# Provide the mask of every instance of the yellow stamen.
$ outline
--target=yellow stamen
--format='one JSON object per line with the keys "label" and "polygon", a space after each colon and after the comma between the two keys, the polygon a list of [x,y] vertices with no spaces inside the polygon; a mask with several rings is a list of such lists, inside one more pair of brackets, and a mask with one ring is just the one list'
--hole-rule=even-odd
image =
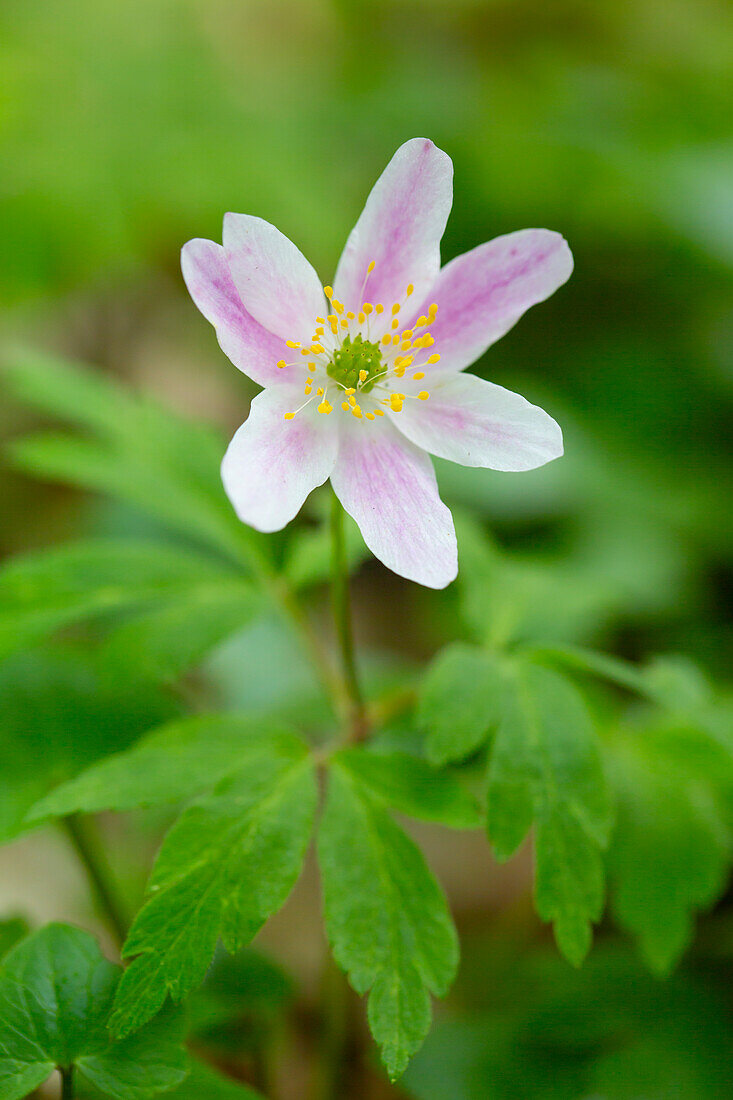
{"label": "yellow stamen", "polygon": [[348,402],[349,404],[352,408],[357,407],[357,404],[356,399],[353,395],[348,398]]}
{"label": "yellow stamen", "polygon": [[375,266],[375,261],[371,261],[368,266],[367,269],[367,273],[371,273],[374,270]]}
{"label": "yellow stamen", "polygon": [[374,307],[371,303],[365,302],[363,305],[363,311],[366,315],[370,315],[373,311]]}
{"label": "yellow stamen", "polygon": [[369,413],[369,412],[365,414],[367,419],[373,421],[375,418],[374,413]]}
{"label": "yellow stamen", "polygon": [[291,420],[295,417],[295,413],[287,413],[285,414],[284,415],[284,419],[287,420]]}
{"label": "yellow stamen", "polygon": [[406,294],[408,297],[411,296],[414,291],[414,285],[409,283],[406,289]]}
{"label": "yellow stamen", "polygon": [[323,288],[325,296],[331,301],[334,292],[332,286],[324,286]]}
{"label": "yellow stamen", "polygon": [[440,361],[441,355],[436,353],[427,358],[427,363],[432,365]]}
{"label": "yellow stamen", "polygon": [[390,394],[389,403],[392,411],[398,412],[402,410],[403,402],[404,404],[405,395],[397,393]]}
{"label": "yellow stamen", "polygon": [[326,322],[326,318],[322,317],[316,317],[316,322],[320,324],[325,324]]}
{"label": "yellow stamen", "polygon": [[287,346],[292,349],[297,349],[301,348],[301,343],[288,340],[286,343]]}
{"label": "yellow stamen", "polygon": [[424,378],[425,376],[425,372],[421,371],[417,372],[412,375],[413,380],[420,380]]}
{"label": "yellow stamen", "polygon": [[285,368],[287,365],[286,361],[281,359],[281,360],[277,361],[277,366],[280,370],[281,369]]}
{"label": "yellow stamen", "polygon": [[383,416],[385,415],[383,410],[375,407],[374,411],[374,415],[377,416]]}
{"label": "yellow stamen", "polygon": [[347,311],[346,317],[350,320],[355,319],[356,314],[352,311]]}
{"label": "yellow stamen", "polygon": [[386,333],[382,336],[381,341],[382,345],[387,346],[392,342],[392,338],[389,333]]}
{"label": "yellow stamen", "polygon": [[357,406],[352,407],[351,412],[356,418],[361,419],[362,417],[362,412],[361,408],[357,404]]}
{"label": "yellow stamen", "polygon": [[417,396],[420,400],[424,401],[428,399],[429,397],[429,392],[427,391],[420,391]]}
{"label": "yellow stamen", "polygon": [[392,307],[392,315],[395,316],[399,313],[401,307],[399,303],[395,303]]}
{"label": "yellow stamen", "polygon": [[428,317],[420,315],[415,323],[415,327],[423,327],[430,323]]}
{"label": "yellow stamen", "polygon": [[412,341],[403,339],[401,344],[401,348],[404,352],[410,350],[413,346]]}
{"label": "yellow stamen", "polygon": [[364,323],[366,319],[366,316],[364,312],[359,312],[358,316],[358,320],[360,324]]}
{"label": "yellow stamen", "polygon": [[322,387],[318,387],[317,390],[317,395],[321,397],[324,393],[324,388]]}
{"label": "yellow stamen", "polygon": [[375,306],[375,310],[377,314],[380,314],[384,312],[384,308],[383,304],[379,303]]}
{"label": "yellow stamen", "polygon": [[342,303],[334,299],[332,301],[332,305],[336,313],[340,315],[344,311],[344,307]]}
{"label": "yellow stamen", "polygon": [[344,411],[349,411],[350,407],[348,401],[343,401],[345,402],[342,402],[341,406]]}
{"label": "yellow stamen", "polygon": [[412,329],[405,329],[402,334],[403,338],[405,339],[409,339],[412,337],[414,333]]}
{"label": "yellow stamen", "polygon": [[363,369],[362,368],[359,372],[359,381],[363,383],[367,379],[368,375],[367,371]]}
{"label": "yellow stamen", "polygon": [[318,406],[317,411],[322,414],[329,414],[332,410],[332,406],[325,397],[324,399]]}
{"label": "yellow stamen", "polygon": [[352,395],[356,393],[356,389],[354,388],[348,388],[344,390],[345,395],[348,396]]}

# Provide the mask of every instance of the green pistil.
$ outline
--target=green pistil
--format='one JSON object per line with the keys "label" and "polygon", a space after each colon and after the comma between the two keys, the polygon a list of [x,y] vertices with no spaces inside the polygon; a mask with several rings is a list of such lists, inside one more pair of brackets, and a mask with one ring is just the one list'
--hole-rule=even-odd
{"label": "green pistil", "polygon": [[[353,339],[348,335],[340,347],[335,351],[332,359],[327,368],[328,375],[345,388],[359,389],[363,393],[367,393],[373,388],[376,376],[383,373],[382,357],[380,345],[364,340],[360,334]],[[366,372],[366,379],[361,383],[359,377],[361,370]]]}

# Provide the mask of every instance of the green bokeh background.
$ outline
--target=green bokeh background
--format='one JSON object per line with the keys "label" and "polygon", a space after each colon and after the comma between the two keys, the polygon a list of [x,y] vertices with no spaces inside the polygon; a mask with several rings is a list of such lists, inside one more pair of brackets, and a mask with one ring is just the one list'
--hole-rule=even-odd
{"label": "green bokeh background", "polygon": [[[523,571],[516,597],[550,639],[593,644],[635,660],[656,652],[685,652],[725,684],[733,659],[733,279],[733,8],[722,0],[126,0],[3,0],[0,11],[0,336],[87,361],[231,432],[244,417],[254,389],[220,354],[212,332],[189,301],[179,273],[178,249],[191,236],[218,238],[226,210],[260,214],[291,236],[329,282],[343,242],[376,176],[399,144],[411,136],[428,135],[455,160],[455,204],[443,245],[444,260],[496,235],[532,225],[560,230],[573,248],[577,269],[568,285],[529,314],[474,369],[550,410],[566,431],[566,458],[529,475],[505,475],[438,464],[445,499],[478,515]],[[125,533],[143,522],[120,508],[4,471],[3,553],[51,544],[81,533]],[[359,580],[362,632],[380,650],[428,653],[455,631],[452,599],[402,586],[370,563]],[[553,1031],[547,1065],[569,1065],[580,1082],[551,1093],[535,1062],[525,1084],[485,1086],[499,1072],[489,1055],[476,1092],[450,1079],[443,1094],[425,1087],[439,1070],[415,1071],[415,1094],[428,1100],[583,1095],[586,1048]],[[599,1070],[599,1096],[708,1096],[693,1076],[692,1091],[602,1092],[606,1079],[638,1081],[678,1043],[678,1033],[648,1038],[643,1006],[619,1024],[643,1035],[633,1066]],[[634,984],[632,961],[602,956],[596,1001],[570,977],[525,981],[541,1018],[550,987],[598,1013],[607,990]],[[705,1048],[705,1017],[717,1028],[717,989],[697,995],[682,980],[683,1030]],[[0,426],[7,437],[33,424],[28,412],[3,401]],[[493,952],[474,947],[473,961],[490,985],[502,981]],[[485,995],[476,1008],[490,1033],[492,1006]],[[407,627],[394,605],[412,612]]]}

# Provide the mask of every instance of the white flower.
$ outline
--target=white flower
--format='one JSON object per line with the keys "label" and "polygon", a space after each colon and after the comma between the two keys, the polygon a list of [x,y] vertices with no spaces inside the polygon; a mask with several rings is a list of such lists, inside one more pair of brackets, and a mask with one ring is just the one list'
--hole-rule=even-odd
{"label": "white flower", "polygon": [[182,252],[183,275],[196,305],[215,327],[221,348],[234,364],[265,389],[254,399],[248,419],[236,433],[221,464],[224,487],[241,520],[264,532],[281,529],[296,515],[309,493],[329,478],[346,511],[355,519],[370,550],[394,572],[433,588],[445,587],[457,573],[457,546],[451,514],[440,499],[429,453],[468,466],[515,472],[535,468],[562,454],[562,432],[550,415],[509,390],[462,372],[509,329],[530,306],[545,299],[567,280],[573,268],[571,251],[559,233],[532,228],[496,238],[440,267],[439,245],[452,204],[452,162],[430,140],[413,139],[399,148],[372,191],[341,256],[333,286],[323,288],[314,269],[293,244],[269,223],[250,215],[226,214],[222,246],[202,238],[188,242]]}

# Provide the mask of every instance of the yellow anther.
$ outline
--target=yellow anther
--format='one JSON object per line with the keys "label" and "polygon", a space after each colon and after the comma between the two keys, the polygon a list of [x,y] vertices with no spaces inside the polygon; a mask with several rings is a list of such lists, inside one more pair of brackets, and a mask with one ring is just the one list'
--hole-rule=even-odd
{"label": "yellow anther", "polygon": [[425,372],[421,371],[417,372],[412,375],[413,380],[420,380],[424,378],[425,376]]}
{"label": "yellow anther", "polygon": [[371,273],[374,270],[375,266],[375,261],[371,261],[368,266],[367,269],[367,273]]}
{"label": "yellow anther", "polygon": [[307,365],[310,372],[311,370],[311,372],[315,371],[316,366],[315,362],[310,362]]}
{"label": "yellow anther", "polygon": [[420,400],[424,401],[428,399],[429,397],[429,392],[427,391],[420,391],[417,396]]}
{"label": "yellow anther", "polygon": [[288,413],[284,414],[284,419],[287,420],[292,420],[296,414],[291,412],[292,413]]}
{"label": "yellow anther", "polygon": [[406,294],[408,297],[411,296],[414,291],[414,285],[409,283],[406,289]]}
{"label": "yellow anther", "polygon": [[340,315],[344,311],[344,307],[342,303],[334,299],[332,301],[332,305],[336,313]]}
{"label": "yellow anther", "polygon": [[349,320],[355,319],[356,314],[352,311],[347,311],[346,315]]}
{"label": "yellow anther", "polygon": [[420,315],[415,323],[415,327],[422,327],[430,323],[428,317]]}
{"label": "yellow anther", "polygon": [[398,318],[394,318],[391,323],[391,328],[394,330],[398,328],[399,326],[399,322]]}
{"label": "yellow anther", "polygon": [[362,409],[357,405],[351,408],[352,413],[356,418],[361,419],[362,417]]}
{"label": "yellow anther", "polygon": [[395,393],[390,396],[389,402],[391,410],[397,412],[402,410],[404,399],[404,395]]}
{"label": "yellow anther", "polygon": [[359,372],[359,381],[363,383],[368,377],[368,372],[362,368]]}
{"label": "yellow anther", "polygon": [[406,351],[410,350],[414,346],[410,340],[405,340],[403,336],[401,344],[401,350]]}
{"label": "yellow anther", "polygon": [[394,372],[395,376],[400,378],[404,376],[406,368],[403,364],[400,366],[395,366]]}
{"label": "yellow anther", "polygon": [[375,310],[377,314],[380,314],[384,312],[384,308],[383,304],[379,303],[375,305]]}
{"label": "yellow anther", "polygon": [[324,399],[318,406],[317,411],[322,414],[329,414],[332,410],[332,406],[325,397]]}
{"label": "yellow anther", "polygon": [[374,311],[374,307],[371,303],[365,302],[362,307],[365,314],[369,315]]}
{"label": "yellow anther", "polygon": [[404,340],[405,339],[409,339],[413,336],[414,332],[412,329],[405,329],[402,334]]}
{"label": "yellow anther", "polygon": [[375,417],[374,413],[370,413],[368,412],[364,415],[366,415],[366,419],[373,421]]}
{"label": "yellow anther", "polygon": [[316,322],[319,324],[325,324],[326,322],[326,318],[322,317],[316,317]]}
{"label": "yellow anther", "polygon": [[427,363],[432,365],[440,361],[441,355],[436,353],[427,358]]}
{"label": "yellow anther", "polygon": [[313,344],[311,347],[311,352],[316,354],[320,354],[324,353],[324,349],[322,345],[318,344]]}
{"label": "yellow anther", "polygon": [[287,346],[292,349],[298,349],[301,347],[301,343],[288,340],[286,343]]}
{"label": "yellow anther", "polygon": [[414,361],[415,356],[412,355],[407,357],[402,357],[402,364],[405,368],[411,366]]}
{"label": "yellow anther", "polygon": [[365,323],[366,317],[365,313],[361,312],[359,312],[357,319],[360,324],[361,324]]}
{"label": "yellow anther", "polygon": [[392,315],[395,316],[400,312],[401,307],[399,303],[395,303],[392,307]]}
{"label": "yellow anther", "polygon": [[328,315],[328,321],[333,323],[334,322],[338,321],[338,317],[336,313],[332,313]]}
{"label": "yellow anther", "polygon": [[344,390],[345,395],[348,396],[352,395],[356,393],[356,389],[352,387],[353,388],[348,388]]}
{"label": "yellow anther", "polygon": [[379,408],[375,408],[374,411],[374,415],[377,416],[383,416],[385,415],[383,410]]}
{"label": "yellow anther", "polygon": [[304,393],[307,397],[311,395],[312,390],[311,386],[305,386],[304,391]]}
{"label": "yellow anther", "polygon": [[312,353],[312,348],[301,348],[300,350],[300,354],[305,357]]}
{"label": "yellow anther", "polygon": [[392,337],[389,333],[385,333],[381,338],[381,343],[385,346],[389,345],[392,341]]}
{"label": "yellow anther", "polygon": [[357,407],[357,404],[356,399],[353,395],[348,398],[348,402],[349,404],[352,408]]}
{"label": "yellow anther", "polygon": [[391,341],[394,346],[398,346],[400,343],[401,337],[396,332],[392,337],[392,341]]}
{"label": "yellow anther", "polygon": [[334,292],[332,286],[324,286],[323,288],[325,296],[331,301]]}
{"label": "yellow anther", "polygon": [[277,367],[280,369],[286,368],[287,364],[285,360],[281,359],[281,360],[277,361]]}
{"label": "yellow anther", "polygon": [[435,344],[435,340],[430,333],[426,333],[422,339],[423,347],[429,347]]}
{"label": "yellow anther", "polygon": [[324,393],[324,388],[322,387],[318,387],[317,390],[317,395],[321,397]]}
{"label": "yellow anther", "polygon": [[343,401],[341,405],[342,409],[345,411],[349,411],[350,407],[348,401]]}
{"label": "yellow anther", "polygon": [[340,320],[340,325],[342,329],[348,329],[349,325],[348,321],[345,319]]}
{"label": "yellow anther", "polygon": [[325,329],[322,327],[317,327],[315,331],[314,337],[314,341],[316,337],[324,335]]}
{"label": "yellow anther", "polygon": [[429,307],[429,313],[433,319],[437,313],[439,308],[436,303],[432,303]]}

